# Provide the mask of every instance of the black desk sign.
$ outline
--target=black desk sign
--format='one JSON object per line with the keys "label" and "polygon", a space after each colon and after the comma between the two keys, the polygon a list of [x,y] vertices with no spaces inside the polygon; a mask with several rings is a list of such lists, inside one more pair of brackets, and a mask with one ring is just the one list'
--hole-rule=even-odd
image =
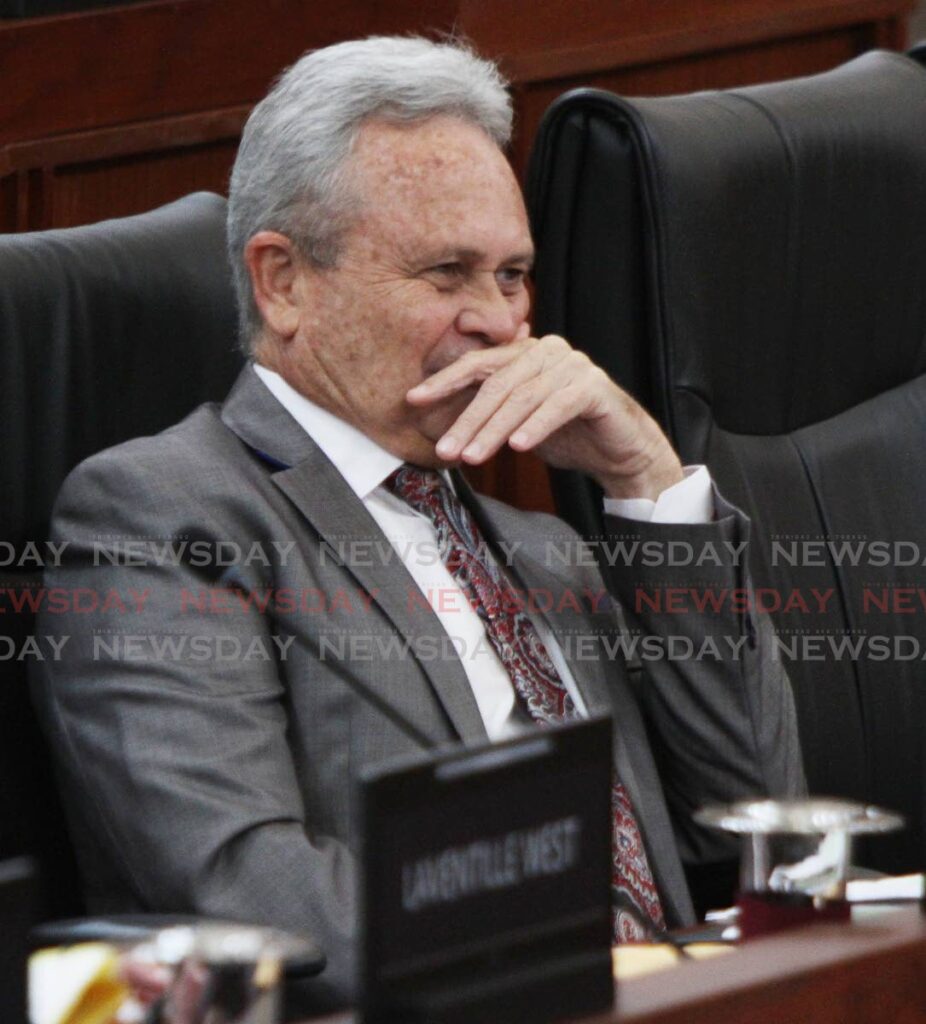
{"label": "black desk sign", "polygon": [[429,757],[408,767],[375,771],[361,785],[364,884],[363,888],[362,1017],[365,1024],[535,1024],[612,1007],[613,999],[610,947],[611,723],[605,718],[531,732],[515,741]]}

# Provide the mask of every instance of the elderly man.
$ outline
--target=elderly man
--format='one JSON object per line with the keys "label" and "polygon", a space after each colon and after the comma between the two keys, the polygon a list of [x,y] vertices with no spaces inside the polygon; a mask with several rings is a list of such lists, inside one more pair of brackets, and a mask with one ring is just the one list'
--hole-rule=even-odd
{"label": "elderly man", "polygon": [[[61,761],[92,903],[99,909],[191,910],[313,932],[330,959],[314,990],[320,1002],[350,997],[355,927],[351,784],[361,769],[424,745],[483,742],[594,711],[615,716],[614,865],[616,938],[693,920],[683,865],[708,865],[729,851],[690,821],[690,812],[704,801],[800,791],[802,778],[791,696],[761,619],[731,609],[706,622],[691,612],[664,621],[633,599],[634,588],[672,582],[680,571],[666,564],[633,565],[607,581],[635,633],[714,640],[711,658],[651,658],[635,680],[612,643],[592,658],[577,655],[576,637],[615,638],[620,627],[603,579],[587,559],[551,560],[543,544],[551,537],[579,551],[564,523],[475,496],[453,466],[482,463],[505,445],[594,476],[604,490],[607,528],[626,540],[685,541],[727,552],[726,563],[696,570],[705,585],[742,587],[745,520],[712,492],[706,469],[684,470],[664,435],[642,408],[561,337],[532,337],[528,317],[532,242],[519,189],[502,151],[511,130],[510,100],[496,68],[459,45],[377,37],[312,52],[287,71],[250,116],[232,175],[228,237],[249,364],[222,408],[206,406],[160,436],[136,440],[87,460],[66,482],[56,508],[54,539],[70,543],[54,584],[138,594],[131,623],[72,616],[67,660],[47,663],[38,694]],[[171,542],[174,556],[126,554],[126,540]]]}

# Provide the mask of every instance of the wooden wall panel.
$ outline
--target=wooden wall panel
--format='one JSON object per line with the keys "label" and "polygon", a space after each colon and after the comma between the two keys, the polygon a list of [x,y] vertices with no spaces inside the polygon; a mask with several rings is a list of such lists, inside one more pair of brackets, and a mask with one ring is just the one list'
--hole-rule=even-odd
{"label": "wooden wall panel", "polygon": [[[633,95],[655,95],[753,83],[814,73],[834,66],[873,46],[903,48],[912,0],[588,0],[341,0],[325,3],[283,0],[153,0],[129,6],[34,20],[0,22],[0,232],[69,226],[142,211],[197,189],[224,191],[240,131],[250,108],[276,74],[307,49],[370,33],[461,30],[486,54],[499,60],[515,85],[516,131],[511,161],[523,173],[537,124],[550,101],[570,87],[589,84]],[[536,459],[505,453],[474,475],[482,488],[522,507],[552,508],[544,467]]]}
{"label": "wooden wall panel", "polygon": [[9,173],[4,177],[0,177],[0,225],[5,231],[17,230],[18,224],[18,203],[20,186],[19,175]]}
{"label": "wooden wall panel", "polygon": [[226,141],[180,149],[169,149],[107,160],[64,166],[55,169],[49,188],[49,209],[45,212],[46,223],[42,225],[69,226],[94,222],[108,217],[128,215],[166,203],[180,195],[199,190],[226,193],[228,176],[237,148],[237,138]]}
{"label": "wooden wall panel", "polygon": [[672,61],[694,53],[712,53],[767,41],[809,36],[822,32],[867,25],[884,31],[878,45],[901,47],[905,44],[905,22],[915,3],[893,0],[729,0],[693,2],[689,0],[615,0],[577,4],[572,0],[549,0],[533,5],[508,0],[493,4],[484,0],[462,0],[459,23],[481,47],[499,57],[507,73],[516,81],[548,80],[585,72],[590,73],[616,67]]}
{"label": "wooden wall panel", "polygon": [[216,110],[256,100],[265,92],[271,79],[306,49],[377,31],[400,31],[432,23],[446,27],[452,4],[422,0],[414,13],[407,4],[357,0],[317,3],[291,0],[163,0],[129,7],[92,11],[70,16],[0,23],[0,64],[6,97],[0,101],[0,142],[136,122],[201,110]]}

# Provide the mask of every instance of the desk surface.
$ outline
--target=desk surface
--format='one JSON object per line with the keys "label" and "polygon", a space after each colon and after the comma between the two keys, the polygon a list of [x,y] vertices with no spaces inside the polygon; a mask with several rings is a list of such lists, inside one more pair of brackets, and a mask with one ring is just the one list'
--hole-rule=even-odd
{"label": "desk surface", "polygon": [[[620,983],[613,1012],[583,1019],[582,1024],[754,1024],[796,1024],[805,1020],[820,1024],[856,1024],[885,1021],[895,1024],[921,1024],[926,1018],[926,917],[916,908],[902,908],[850,925],[813,926],[745,944],[733,955],[705,961],[684,961],[675,968]],[[316,1020],[315,1024],[350,1024],[353,1016],[346,1014]]]}

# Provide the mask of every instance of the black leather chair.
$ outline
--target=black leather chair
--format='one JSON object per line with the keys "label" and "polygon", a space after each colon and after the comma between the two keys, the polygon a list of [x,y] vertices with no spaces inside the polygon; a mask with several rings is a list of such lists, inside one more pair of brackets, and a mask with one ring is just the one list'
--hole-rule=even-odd
{"label": "black leather chair", "polygon": [[35,602],[42,600],[41,579],[50,510],[59,486],[71,468],[88,455],[129,438],[162,430],[204,401],[222,399],[243,361],[236,350],[235,306],[224,250],[224,199],[201,192],[143,215],[78,228],[0,237],[0,497],[0,811],[0,858],[29,854],[39,863],[42,887],[40,918],[80,913],[83,906],[63,811],[55,791],[50,758],[31,712],[27,683],[29,661],[54,654],[47,640],[32,641]]}
{"label": "black leather chair", "polygon": [[[561,97],[546,115],[533,152],[528,199],[537,246],[535,329],[563,334],[587,352],[658,416],[687,463],[707,462],[723,492],[753,518],[752,568],[757,586],[770,588],[767,606],[798,592],[810,604],[773,613],[795,689],[810,790],[848,796],[904,811],[910,822],[905,833],[873,840],[861,859],[870,866],[894,872],[926,867],[926,649],[926,511],[926,69],[905,55],[872,51],[828,73],[781,83],[668,98],[628,99],[589,89]],[[600,533],[597,498],[589,482],[557,473],[553,482],[560,512],[588,536]],[[811,588],[830,595],[821,613]]]}

